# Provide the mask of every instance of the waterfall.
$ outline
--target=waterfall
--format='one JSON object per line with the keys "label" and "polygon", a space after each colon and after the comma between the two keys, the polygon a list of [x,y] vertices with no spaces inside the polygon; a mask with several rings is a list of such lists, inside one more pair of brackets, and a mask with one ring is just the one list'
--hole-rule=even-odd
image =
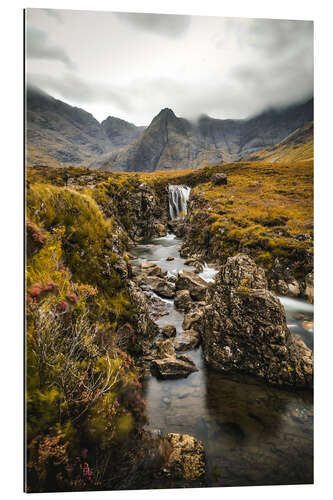
{"label": "waterfall", "polygon": [[187,202],[189,198],[190,194],[191,188],[187,186],[177,185],[169,185],[169,206],[170,218],[172,219],[180,217],[184,218],[187,213]]}

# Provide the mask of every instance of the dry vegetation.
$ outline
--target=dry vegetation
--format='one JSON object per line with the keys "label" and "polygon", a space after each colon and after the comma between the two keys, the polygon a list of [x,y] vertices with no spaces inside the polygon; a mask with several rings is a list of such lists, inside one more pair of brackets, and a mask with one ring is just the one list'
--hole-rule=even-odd
{"label": "dry vegetation", "polygon": [[231,163],[222,167],[228,178],[228,185],[215,186],[210,182],[198,186],[192,193],[193,205],[191,210],[190,231],[187,235],[187,244],[201,248],[207,248],[209,257],[224,262],[228,256],[240,251],[246,251],[255,257],[256,261],[270,271],[277,257],[283,265],[293,268],[294,275],[302,279],[312,268],[313,238],[313,161],[298,161],[276,163],[256,162]]}

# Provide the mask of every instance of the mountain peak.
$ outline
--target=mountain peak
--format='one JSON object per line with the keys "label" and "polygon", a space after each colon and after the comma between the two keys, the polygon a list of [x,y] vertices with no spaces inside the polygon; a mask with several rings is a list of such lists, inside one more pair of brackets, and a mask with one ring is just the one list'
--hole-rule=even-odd
{"label": "mountain peak", "polygon": [[158,117],[163,118],[161,117],[172,118],[176,118],[176,116],[172,109],[168,108],[163,108],[158,114],[156,117],[156,118]]}

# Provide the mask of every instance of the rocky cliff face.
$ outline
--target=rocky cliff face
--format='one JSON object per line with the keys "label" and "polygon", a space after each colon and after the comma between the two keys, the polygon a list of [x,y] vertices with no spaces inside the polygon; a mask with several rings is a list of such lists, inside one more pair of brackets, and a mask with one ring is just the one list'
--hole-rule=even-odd
{"label": "rocky cliff face", "polygon": [[204,310],[202,332],[203,348],[206,361],[218,370],[227,373],[242,372],[258,377],[273,385],[282,385],[294,387],[311,387],[313,382],[313,360],[312,353],[301,340],[295,341],[287,327],[284,310],[276,295],[268,290],[264,271],[260,268],[247,255],[239,254],[234,257],[230,257],[217,275],[215,285],[211,288],[208,303]]}
{"label": "rocky cliff face", "polygon": [[213,165],[217,163],[249,159],[254,152],[267,148],[271,148],[282,140],[292,132],[313,120],[313,99],[303,104],[280,110],[271,110],[247,120],[224,120],[214,119],[208,116],[201,117],[197,123],[192,123],[187,120],[178,117],[169,109],[164,109],[156,116],[140,138],[125,148],[105,156],[91,164],[90,168],[112,171],[140,171],[151,172],[157,170],[182,169],[197,168],[203,165]]}
{"label": "rocky cliff face", "polygon": [[152,172],[158,170],[168,170],[187,169],[197,167],[206,162],[215,164],[222,161],[222,154],[216,151],[205,143],[191,123],[186,120],[177,117],[172,110],[165,108],[156,116],[140,138],[125,148],[92,163],[89,168],[112,171],[137,171]]}
{"label": "rocky cliff face", "polygon": [[112,146],[112,150],[120,149],[126,146],[134,141],[141,136],[146,127],[142,126],[137,127],[133,124],[126,121],[112,116],[110,116],[100,124],[109,140]]}

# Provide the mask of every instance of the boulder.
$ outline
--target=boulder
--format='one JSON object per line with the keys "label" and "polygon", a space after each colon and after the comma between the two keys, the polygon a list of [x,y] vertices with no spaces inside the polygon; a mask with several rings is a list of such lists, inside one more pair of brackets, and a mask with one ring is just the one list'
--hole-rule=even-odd
{"label": "boulder", "polygon": [[196,307],[189,310],[185,315],[182,326],[184,330],[187,330],[194,329],[199,332],[201,332],[203,327],[204,317],[204,304],[201,304],[201,307]]}
{"label": "boulder", "polygon": [[192,301],[189,290],[178,290],[175,295],[174,304],[175,308],[181,311],[187,311],[191,307]]}
{"label": "boulder", "polygon": [[169,339],[166,340],[162,339],[158,339],[155,343],[156,348],[157,356],[162,359],[169,357],[176,358],[176,355],[174,346],[171,340]]}
{"label": "boulder", "polygon": [[202,272],[204,268],[203,264],[201,262],[197,261],[196,261],[193,263],[194,271],[197,275],[198,274]]}
{"label": "boulder", "polygon": [[164,336],[169,338],[172,337],[176,336],[176,329],[174,325],[170,324],[166,324],[161,328],[161,332]]}
{"label": "boulder", "polygon": [[175,285],[167,280],[168,279],[153,276],[149,276],[145,281],[146,284],[156,293],[162,297],[167,298],[173,298],[175,295]]}
{"label": "boulder", "polygon": [[149,308],[147,298],[140,288],[139,288],[135,282],[128,280],[128,287],[129,297],[131,302],[135,307],[135,313],[131,320],[131,324],[132,324],[135,330],[136,339],[139,344],[143,345],[148,341],[146,340],[155,337],[158,333],[158,328],[156,324],[152,320],[149,313]]}
{"label": "boulder", "polygon": [[242,372],[255,376],[273,385],[288,386],[295,388],[311,388],[313,384],[313,358],[311,350],[295,341],[288,328],[286,322],[285,312],[277,296],[268,290],[264,271],[247,255],[240,254],[229,258],[217,275],[215,283],[210,289],[208,304],[204,309],[202,328],[202,339],[204,355],[207,362],[216,369],[225,373]]}
{"label": "boulder", "polygon": [[158,236],[161,237],[165,236],[167,234],[167,230],[166,225],[159,223],[158,222],[155,226],[155,231]]}
{"label": "boulder", "polygon": [[226,185],[227,183],[227,175],[224,173],[216,173],[212,176],[211,181],[214,185]]}
{"label": "boulder", "polygon": [[202,477],[205,473],[205,458],[204,447],[202,442],[189,435],[183,435],[174,433],[170,433],[165,437],[171,448],[170,454],[163,470],[166,475],[171,478],[187,480],[196,480]]}
{"label": "boulder", "polygon": [[206,293],[208,284],[201,278],[194,273],[186,270],[182,270],[178,275],[176,283],[176,290],[188,290],[193,300],[204,300]]}
{"label": "boulder", "polygon": [[310,303],[313,303],[314,299],[314,280],[313,273],[309,273],[305,278],[305,294],[307,298]]}
{"label": "boulder", "polygon": [[169,356],[162,359],[156,359],[152,361],[150,366],[152,374],[158,378],[165,379],[174,379],[178,378],[187,377],[191,373],[197,371],[196,367],[192,360],[184,356],[176,357]]}
{"label": "boulder", "polygon": [[192,329],[191,329],[183,331],[179,336],[178,335],[174,342],[174,346],[176,351],[184,351],[192,349],[194,349],[199,346],[200,342],[200,336],[198,332]]}
{"label": "boulder", "polygon": [[298,282],[294,279],[293,281],[288,283],[288,295],[293,296],[291,297],[296,297],[300,295],[300,288]]}
{"label": "boulder", "polygon": [[169,222],[168,224],[172,232],[179,238],[183,238],[185,235],[186,227],[185,222],[181,219],[174,219],[170,221]]}
{"label": "boulder", "polygon": [[149,303],[149,314],[150,316],[154,321],[168,314],[168,310],[165,302],[160,298],[153,293],[151,292],[146,292],[145,296],[146,295],[148,299]]}
{"label": "boulder", "polygon": [[283,280],[279,280],[276,287],[278,294],[282,295],[283,296],[288,295],[289,289],[287,283]]}
{"label": "boulder", "polygon": [[148,276],[155,276],[162,277],[166,274],[156,263],[152,262],[143,261],[141,264],[141,269],[142,273]]}
{"label": "boulder", "polygon": [[169,261],[173,261],[175,258],[173,256],[169,256],[164,260]]}

